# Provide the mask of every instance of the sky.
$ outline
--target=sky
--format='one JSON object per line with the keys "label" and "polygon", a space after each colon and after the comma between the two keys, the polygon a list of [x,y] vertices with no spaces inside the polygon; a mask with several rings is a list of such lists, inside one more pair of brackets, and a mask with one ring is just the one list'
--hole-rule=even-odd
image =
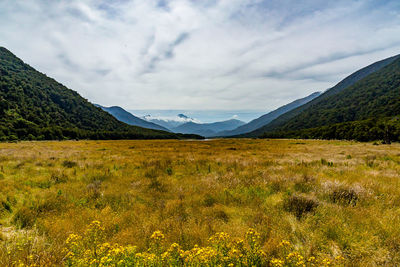
{"label": "sky", "polygon": [[91,102],[106,106],[117,105],[130,110],[150,109],[165,110],[271,110],[316,91],[322,91],[332,86],[353,72],[374,62],[400,53],[400,1],[298,0],[133,0],[0,0],[0,45],[5,47],[33,67],[76,91]]}

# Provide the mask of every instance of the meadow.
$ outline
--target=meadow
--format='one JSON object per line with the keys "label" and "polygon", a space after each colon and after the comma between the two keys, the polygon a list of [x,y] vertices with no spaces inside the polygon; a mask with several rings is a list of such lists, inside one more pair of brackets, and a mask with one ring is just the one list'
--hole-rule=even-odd
{"label": "meadow", "polygon": [[33,266],[60,265],[125,266],[134,263],[139,266],[176,265],[210,266],[218,264],[222,266],[269,265],[273,266],[354,265],[400,265],[400,143],[388,145],[343,141],[235,139],[217,139],[201,141],[167,140],[139,141],[60,141],[0,143],[0,266]]}

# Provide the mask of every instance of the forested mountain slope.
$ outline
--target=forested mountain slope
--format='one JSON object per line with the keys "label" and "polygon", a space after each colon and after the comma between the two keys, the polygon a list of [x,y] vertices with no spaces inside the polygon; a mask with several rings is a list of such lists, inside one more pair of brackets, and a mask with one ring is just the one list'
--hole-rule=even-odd
{"label": "forested mountain slope", "polygon": [[286,123],[274,128],[274,132],[265,132],[263,136],[298,137],[323,138],[357,139],[362,140],[388,139],[398,140],[400,127],[398,118],[400,115],[400,58],[397,58],[395,61],[383,68],[371,74],[336,94],[328,96],[306,109]]}
{"label": "forested mountain slope", "polygon": [[0,140],[63,139],[79,138],[102,139],[151,138],[176,138],[176,135],[161,131],[157,131],[128,125],[117,120],[111,115],[90,103],[76,92],[67,88],[53,79],[37,71],[18,58],[5,48],[0,47]]}
{"label": "forested mountain slope", "polygon": [[255,130],[269,123],[281,115],[291,110],[307,103],[317,97],[322,93],[320,92],[315,92],[308,96],[294,101],[268,113],[241,126],[233,130],[229,131],[224,131],[220,132],[215,136],[229,136],[247,133]]}
{"label": "forested mountain slope", "polygon": [[341,81],[336,85],[326,91],[318,97],[309,102],[282,115],[277,118],[266,125],[244,136],[258,136],[266,132],[280,131],[280,130],[289,128],[286,126],[294,124],[292,123],[298,120],[297,116],[306,110],[316,105],[325,99],[337,94],[373,73],[374,73],[389,65],[395,61],[400,58],[400,54],[392,57],[374,63],[355,72]]}

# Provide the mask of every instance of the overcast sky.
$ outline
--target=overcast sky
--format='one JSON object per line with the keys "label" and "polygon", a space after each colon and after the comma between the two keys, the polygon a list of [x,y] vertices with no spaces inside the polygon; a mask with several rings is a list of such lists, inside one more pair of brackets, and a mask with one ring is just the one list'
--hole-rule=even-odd
{"label": "overcast sky", "polygon": [[400,53],[400,1],[369,1],[311,0],[307,1],[291,0],[220,0],[107,0],[0,0],[0,46],[4,46],[33,67],[73,89],[92,102],[104,105],[118,105],[128,109],[219,109],[232,110],[247,109],[270,110],[313,92],[327,89],[354,71],[378,60]]}

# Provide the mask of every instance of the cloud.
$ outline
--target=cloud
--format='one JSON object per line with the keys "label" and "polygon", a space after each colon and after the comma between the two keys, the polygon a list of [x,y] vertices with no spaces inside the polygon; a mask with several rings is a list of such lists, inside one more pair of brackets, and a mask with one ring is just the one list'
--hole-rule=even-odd
{"label": "cloud", "polygon": [[277,0],[151,0],[145,1],[131,0],[63,0],[59,1],[43,0],[2,0],[0,4],[0,43],[29,64],[78,92],[90,101],[108,106],[117,105],[131,109],[263,109],[267,111],[316,91],[325,90],[352,72],[375,61],[400,53],[400,3],[396,1],[367,1]]}
{"label": "cloud", "polygon": [[[142,73],[151,72],[156,68],[157,63],[158,63],[163,60],[173,59],[174,55],[174,50],[179,44],[183,42],[189,37],[189,33],[180,33],[174,41],[166,46],[164,51],[155,56],[151,57],[150,61],[146,67],[145,66],[145,71]],[[150,40],[151,40],[151,45],[154,41],[154,37],[153,36]],[[143,55],[146,56],[146,53]]]}

